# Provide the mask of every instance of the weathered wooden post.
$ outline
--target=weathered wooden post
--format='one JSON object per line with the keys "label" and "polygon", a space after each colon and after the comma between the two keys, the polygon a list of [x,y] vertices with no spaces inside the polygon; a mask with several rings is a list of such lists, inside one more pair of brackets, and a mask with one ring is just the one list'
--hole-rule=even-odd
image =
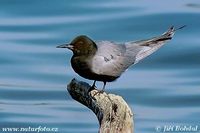
{"label": "weathered wooden post", "polygon": [[129,106],[128,105],[121,96],[115,95],[116,94],[99,93],[95,95],[99,90],[92,90],[89,94],[88,91],[91,86],[88,84],[84,82],[78,81],[74,78],[69,84],[67,88],[69,93],[72,97],[75,100],[81,103],[92,110],[96,115],[98,119],[100,127],[99,129],[99,133],[132,133],[134,132],[133,125],[133,114]]}

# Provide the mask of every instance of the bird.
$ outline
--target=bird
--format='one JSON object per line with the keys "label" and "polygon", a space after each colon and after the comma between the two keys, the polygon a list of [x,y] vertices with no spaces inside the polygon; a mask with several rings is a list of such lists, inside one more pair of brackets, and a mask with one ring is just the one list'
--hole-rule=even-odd
{"label": "bird", "polygon": [[80,35],[74,38],[70,43],[64,44],[57,46],[57,48],[67,48],[73,52],[73,55],[71,59],[71,65],[73,69],[76,73],[82,77],[90,80],[94,80],[93,84],[88,92],[92,91],[95,87],[96,81],[100,81],[104,83],[101,92],[104,92],[105,88],[107,82],[112,82],[119,78],[130,66],[134,65],[140,61],[156,51],[168,41],[171,40],[175,32],[176,31],[185,27],[185,25],[175,29],[172,25],[167,31],[160,35],[152,38],[143,40],[135,41],[130,41],[122,43],[118,43],[111,41],[94,41],[86,35]]}

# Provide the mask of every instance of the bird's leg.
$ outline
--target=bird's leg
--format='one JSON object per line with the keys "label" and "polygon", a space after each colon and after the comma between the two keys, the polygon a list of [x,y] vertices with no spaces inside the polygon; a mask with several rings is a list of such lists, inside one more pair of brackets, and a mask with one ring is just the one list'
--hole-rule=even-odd
{"label": "bird's leg", "polygon": [[102,90],[96,92],[93,96],[93,97],[98,94],[103,93],[105,89],[106,83],[107,82],[103,81],[104,84]]}
{"label": "bird's leg", "polygon": [[96,80],[94,80],[93,84],[88,91],[89,92],[95,89],[97,87],[95,86]]}
{"label": "bird's leg", "polygon": [[106,83],[107,82],[103,81],[104,84],[102,90],[100,90],[100,93],[103,93],[105,89]]}
{"label": "bird's leg", "polygon": [[96,80],[94,80],[92,87],[92,88],[96,88],[95,83],[96,85]]}

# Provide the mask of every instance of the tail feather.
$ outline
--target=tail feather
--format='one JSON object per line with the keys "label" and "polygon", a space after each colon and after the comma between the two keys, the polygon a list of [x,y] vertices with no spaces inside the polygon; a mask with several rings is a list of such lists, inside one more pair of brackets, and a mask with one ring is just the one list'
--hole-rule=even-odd
{"label": "tail feather", "polygon": [[174,26],[172,26],[165,32],[160,36],[152,38],[153,39],[146,40],[146,42],[144,42],[139,46],[154,46],[161,43],[162,44],[164,44],[165,41],[170,40],[171,40],[176,31],[181,29],[187,26],[185,25],[182,26],[175,29]]}
{"label": "tail feather", "polygon": [[167,30],[169,31],[164,32],[161,36],[155,37],[151,39],[146,40],[146,42],[144,42],[139,46],[148,46],[153,47],[160,44],[164,44],[165,41],[170,40],[171,40],[175,32],[175,30],[174,26],[171,27]]}
{"label": "tail feather", "polygon": [[[174,26],[171,27],[165,32],[161,35],[160,36],[145,40],[137,41],[135,42],[131,42],[127,43],[127,48],[129,48],[129,51],[133,51],[133,49],[138,48],[136,49],[141,49],[137,52],[135,62],[134,64],[138,62],[148,56],[156,51],[168,41],[171,40],[175,32],[176,31],[185,27],[185,25],[175,29]],[[133,45],[134,44],[136,45]]]}

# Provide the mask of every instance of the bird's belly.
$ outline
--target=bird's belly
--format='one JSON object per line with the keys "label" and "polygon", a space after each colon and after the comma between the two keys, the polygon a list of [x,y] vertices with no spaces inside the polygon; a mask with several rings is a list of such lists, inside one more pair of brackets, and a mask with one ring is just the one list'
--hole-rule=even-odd
{"label": "bird's belly", "polygon": [[83,61],[78,59],[72,59],[71,62],[72,67],[76,73],[83,77],[87,79],[101,81],[111,82],[117,79],[118,77],[111,76],[107,75],[100,75],[92,71],[91,67],[87,61]]}

